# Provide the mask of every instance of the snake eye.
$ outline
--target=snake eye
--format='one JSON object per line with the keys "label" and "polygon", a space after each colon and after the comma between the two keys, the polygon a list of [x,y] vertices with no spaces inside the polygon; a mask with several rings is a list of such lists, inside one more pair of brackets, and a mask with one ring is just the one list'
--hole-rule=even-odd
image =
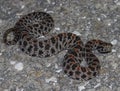
{"label": "snake eye", "polygon": [[101,45],[97,47],[98,52],[103,53],[107,53],[111,52],[112,48],[112,44],[107,44],[105,45]]}

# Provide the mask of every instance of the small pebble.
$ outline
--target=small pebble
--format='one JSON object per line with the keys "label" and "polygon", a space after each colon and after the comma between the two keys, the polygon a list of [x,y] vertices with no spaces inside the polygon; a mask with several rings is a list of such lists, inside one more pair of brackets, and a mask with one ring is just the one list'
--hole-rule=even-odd
{"label": "small pebble", "polygon": [[99,83],[95,86],[93,87],[96,88],[100,86],[102,84],[100,83]]}
{"label": "small pebble", "polygon": [[17,69],[19,71],[23,70],[23,63],[20,62],[15,64],[15,69]]}
{"label": "small pebble", "polygon": [[111,42],[112,45],[116,45],[118,41],[115,39],[112,41]]}
{"label": "small pebble", "polygon": [[120,54],[119,53],[118,58],[120,58]]}
{"label": "small pebble", "polygon": [[86,16],[83,16],[82,19],[86,19]]}
{"label": "small pebble", "polygon": [[86,85],[89,84],[89,81],[86,82],[82,85],[78,86],[78,91],[83,91],[84,90]]}
{"label": "small pebble", "polygon": [[51,65],[51,63],[47,63],[46,66],[46,67],[50,67]]}
{"label": "small pebble", "polygon": [[54,29],[59,31],[61,29],[57,27]]}
{"label": "small pebble", "polygon": [[72,32],[72,33],[80,36],[81,34],[77,31],[76,31]]}
{"label": "small pebble", "polygon": [[0,57],[2,54],[3,53],[0,53]]}
{"label": "small pebble", "polygon": [[22,9],[26,6],[24,5],[22,5],[21,8]]}
{"label": "small pebble", "polygon": [[57,73],[60,73],[62,71],[62,67],[61,69],[56,70]]}
{"label": "small pebble", "polygon": [[56,77],[52,77],[47,79],[46,80],[47,83],[52,82],[57,82],[57,81]]}
{"label": "small pebble", "polygon": [[47,13],[55,13],[52,11],[47,11]]}
{"label": "small pebble", "polygon": [[4,80],[4,78],[0,78],[0,80]]}
{"label": "small pebble", "polygon": [[119,5],[120,7],[120,1],[115,4],[118,5]]}
{"label": "small pebble", "polygon": [[108,26],[111,26],[111,23],[108,23]]}
{"label": "small pebble", "polygon": [[118,65],[117,63],[113,63],[112,65],[114,70],[115,69],[119,66]]}
{"label": "small pebble", "polygon": [[46,1],[50,4],[52,2],[49,0]]}
{"label": "small pebble", "polygon": [[55,63],[55,68],[58,69],[58,65],[56,64]]}
{"label": "small pebble", "polygon": [[101,18],[97,18],[98,21],[101,21]]}
{"label": "small pebble", "polygon": [[24,91],[24,89],[19,89],[17,86],[16,91]]}
{"label": "small pebble", "polygon": [[85,86],[79,86],[78,89],[78,91],[83,91],[85,88]]}
{"label": "small pebble", "polygon": [[45,36],[41,36],[38,38],[45,38]]}
{"label": "small pebble", "polygon": [[14,61],[10,61],[10,64],[13,65],[17,62]]}
{"label": "small pebble", "polygon": [[116,52],[116,50],[114,49],[112,49],[112,52]]}

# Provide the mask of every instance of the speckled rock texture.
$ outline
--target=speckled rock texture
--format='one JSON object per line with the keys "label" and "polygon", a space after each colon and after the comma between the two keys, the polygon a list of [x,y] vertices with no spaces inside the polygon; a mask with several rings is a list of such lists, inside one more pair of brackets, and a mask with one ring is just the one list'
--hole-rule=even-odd
{"label": "speckled rock texture", "polygon": [[[118,0],[0,0],[0,91],[120,91],[120,1]],[[19,18],[23,15],[31,12],[33,11],[42,11],[47,12],[52,15],[53,18],[55,22],[55,27],[52,33],[69,32],[67,31],[72,32],[78,34],[84,42],[84,43],[89,40],[94,38],[95,39],[100,39],[109,42],[113,44],[113,48],[111,53],[107,54],[100,54],[96,52],[95,53],[96,55],[99,59],[101,63],[101,71],[99,76],[88,81],[78,81],[71,79],[64,74],[62,68],[62,61],[64,54],[65,56],[66,51],[62,51],[62,52],[58,54],[48,58],[45,58],[31,57],[24,53],[19,50],[18,45],[6,46],[2,41],[3,33],[8,29],[14,26],[14,25]],[[7,38],[13,38],[12,34]]]}

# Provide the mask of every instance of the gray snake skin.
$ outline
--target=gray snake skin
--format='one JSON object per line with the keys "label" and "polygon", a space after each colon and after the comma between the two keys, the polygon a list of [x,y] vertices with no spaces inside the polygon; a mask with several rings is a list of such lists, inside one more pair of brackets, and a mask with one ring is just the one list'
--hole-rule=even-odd
{"label": "gray snake skin", "polygon": [[[69,33],[60,33],[50,37],[51,38],[45,39],[39,39],[39,37],[43,35],[47,35],[54,27],[54,21],[50,14],[43,12],[33,12],[26,15],[25,15],[21,18],[18,21],[13,28],[6,30],[3,36],[3,40],[6,45],[13,45],[17,43],[18,43],[20,49],[27,54],[31,56],[36,56],[41,58],[48,57],[52,56],[64,50],[68,50],[63,60],[63,67],[64,73],[68,75],[70,77],[77,80],[88,80],[94,77],[99,74],[100,68],[100,63],[98,59],[93,53],[93,52],[91,51],[96,50],[100,53],[107,53],[111,52],[112,46],[112,44],[111,43],[107,43],[101,40],[95,39],[89,41],[85,44],[81,41],[80,36],[75,35],[77,34]],[[14,36],[13,40],[8,40],[7,37],[9,33],[13,32]],[[85,62],[86,60],[87,66],[81,66],[81,62],[82,62],[84,58]]]}

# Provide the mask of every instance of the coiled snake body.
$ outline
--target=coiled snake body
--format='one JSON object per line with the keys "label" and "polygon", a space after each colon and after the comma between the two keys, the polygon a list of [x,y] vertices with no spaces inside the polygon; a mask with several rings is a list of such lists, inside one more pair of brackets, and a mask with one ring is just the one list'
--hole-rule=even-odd
{"label": "coiled snake body", "polygon": [[[95,48],[98,52],[103,53],[107,53],[111,52],[112,44],[104,42],[103,41],[94,39],[89,41],[84,45],[80,38],[80,37],[75,34],[71,33],[62,33],[54,35],[47,39],[44,39],[42,40],[37,37],[40,37],[41,35],[45,35],[47,34],[52,30],[54,26],[54,22],[52,18],[48,13],[42,12],[34,12],[23,16],[23,17],[19,19],[20,20],[16,23],[14,27],[9,29],[4,33],[3,38],[4,43],[8,45],[12,45],[17,43],[19,44],[19,48],[24,52],[30,55],[30,56],[47,57],[54,55],[58,53],[63,50],[68,50],[68,51],[64,57],[63,62],[63,67],[64,73],[68,75],[70,77],[77,80],[81,79],[88,80],[95,76],[99,74],[100,68],[100,63],[98,59],[92,52]],[[8,40],[7,37],[9,33],[10,33],[13,32],[14,36],[13,40]],[[85,68],[85,66],[81,66],[81,61],[82,63],[83,59],[86,61],[87,65]]]}

